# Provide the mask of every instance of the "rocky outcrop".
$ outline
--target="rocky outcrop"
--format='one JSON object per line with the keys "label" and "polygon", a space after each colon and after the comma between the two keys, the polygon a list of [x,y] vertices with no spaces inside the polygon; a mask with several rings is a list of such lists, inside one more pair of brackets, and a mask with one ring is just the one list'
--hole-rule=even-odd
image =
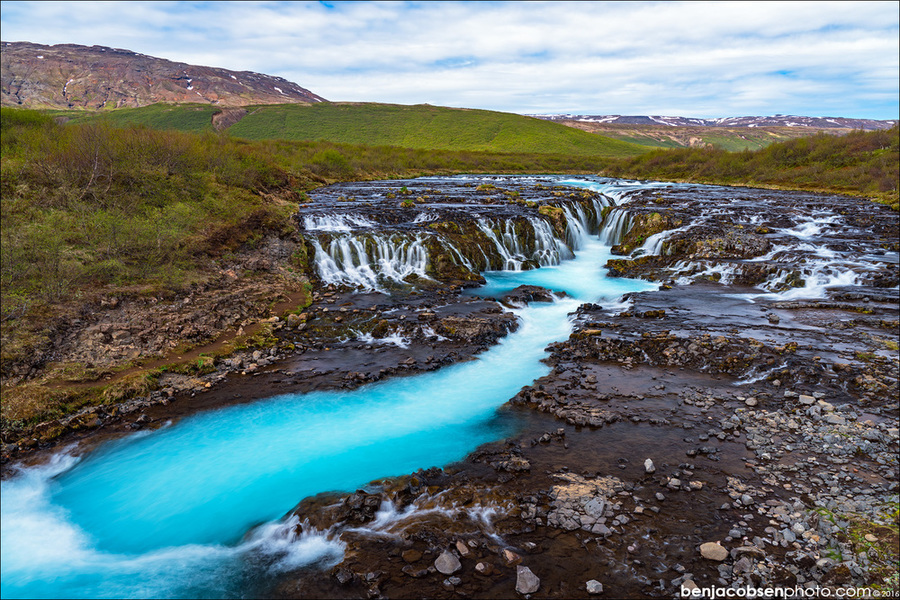
{"label": "rocky outcrop", "polygon": [[[102,109],[144,106],[157,103],[196,103],[230,107],[264,104],[300,103],[305,104],[325,101],[321,97],[283,78],[246,71],[234,71],[213,67],[192,65],[149,56],[127,50],[97,46],[90,47],[71,44],[49,46],[25,42],[1,42],[0,62],[2,66],[0,77],[0,98],[3,106],[67,109]],[[236,117],[232,112],[225,120]]]}

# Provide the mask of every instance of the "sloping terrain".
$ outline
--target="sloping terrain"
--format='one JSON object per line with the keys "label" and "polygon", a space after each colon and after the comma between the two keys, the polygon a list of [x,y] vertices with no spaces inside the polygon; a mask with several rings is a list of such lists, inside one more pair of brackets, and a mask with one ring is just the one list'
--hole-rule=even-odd
{"label": "sloping terrain", "polygon": [[323,98],[285,79],[247,71],[234,71],[213,67],[192,65],[149,56],[127,50],[96,46],[91,47],[69,44],[49,46],[25,42],[1,42],[2,74],[0,78],[0,98],[3,106],[17,106],[29,108],[84,109],[90,110],[145,106],[161,102],[174,103],[200,103],[226,107],[262,104],[322,102]]}
{"label": "sloping terrain", "polygon": [[575,156],[633,157],[650,150],[646,146],[587,133],[559,124],[514,114],[481,110],[438,107],[427,105],[396,105],[369,103],[337,103],[323,102],[311,105],[285,104],[237,108],[226,108],[197,104],[172,105],[163,103],[142,107],[87,113],[83,111],[51,111],[51,115],[71,124],[105,121],[115,126],[143,125],[162,130],[172,129],[187,132],[226,131],[234,137],[252,140],[322,141],[371,146],[389,146],[425,150],[535,154],[555,154]]}
{"label": "sloping terrain", "polygon": [[227,129],[233,136],[249,139],[325,140],[336,142],[377,146],[399,146],[407,148],[532,153],[614,156],[635,156],[646,150],[635,144],[591,135],[550,122],[508,113],[469,109],[459,109],[422,105],[413,106],[367,103],[323,103],[311,106],[272,106],[253,109],[239,122]]}

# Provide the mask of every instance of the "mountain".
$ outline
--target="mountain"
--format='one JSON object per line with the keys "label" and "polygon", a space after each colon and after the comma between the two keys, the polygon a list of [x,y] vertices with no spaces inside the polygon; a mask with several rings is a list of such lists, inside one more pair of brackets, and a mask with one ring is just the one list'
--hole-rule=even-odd
{"label": "mountain", "polygon": [[319,96],[285,79],[247,71],[233,71],[220,68],[191,65],[153,57],[127,50],[98,46],[63,44],[50,46],[24,42],[0,42],[0,102],[4,106],[16,106],[28,108],[89,109],[140,107],[158,103],[197,103],[228,107],[267,104],[310,104],[326,101]]}
{"label": "mountain", "polygon": [[818,129],[838,128],[860,130],[873,130],[888,129],[897,124],[898,120],[879,120],[832,117],[812,117],[787,115],[728,117],[713,119],[703,119],[672,116],[637,116],[562,114],[547,114],[543,115],[527,115],[537,118],[553,121],[570,121],[594,123],[626,125],[661,125],[675,127],[781,127],[806,127]]}

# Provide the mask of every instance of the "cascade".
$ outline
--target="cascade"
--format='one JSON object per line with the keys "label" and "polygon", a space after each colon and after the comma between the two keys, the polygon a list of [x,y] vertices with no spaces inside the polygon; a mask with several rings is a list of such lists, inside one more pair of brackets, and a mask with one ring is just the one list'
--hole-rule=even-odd
{"label": "cascade", "polygon": [[[628,219],[624,212],[615,212],[615,231],[607,234],[602,211],[607,206],[608,200],[592,198],[590,203],[580,201],[561,205],[566,224],[566,239],[561,239],[548,221],[536,215],[519,218],[479,218],[473,221],[474,228],[482,237],[483,243],[458,244],[445,235],[432,230],[353,233],[351,229],[372,222],[362,218],[356,219],[350,215],[305,216],[304,221],[307,230],[323,232],[310,240],[315,254],[315,263],[319,277],[325,283],[347,285],[361,289],[383,291],[393,285],[409,284],[409,276],[432,280],[429,247],[437,246],[445,250],[455,264],[470,270],[495,270],[518,271],[555,265],[574,257],[574,250],[581,248],[589,236],[600,233],[605,243],[624,234]],[[420,213],[411,224],[424,224],[438,217],[429,213]]]}
{"label": "cascade", "polygon": [[562,241],[554,236],[551,226],[545,221],[532,217],[529,220],[534,231],[536,249],[533,256],[540,266],[548,266],[558,264],[562,260],[567,260],[575,257],[571,248]]}
{"label": "cascade", "polygon": [[345,231],[349,232],[355,228],[366,228],[375,226],[377,224],[362,216],[349,214],[326,214],[324,215],[305,215],[302,219],[304,229],[311,231]]}
{"label": "cascade", "polygon": [[631,228],[633,224],[629,213],[624,210],[615,208],[608,212],[605,218],[603,227],[599,234],[601,242],[611,246],[617,244],[621,241]]}
{"label": "cascade", "polygon": [[388,235],[370,234],[362,236],[343,234],[332,238],[325,249],[317,237],[312,239],[317,270],[322,281],[331,284],[343,284],[364,289],[383,291],[386,283],[402,284],[411,274],[427,279],[428,254],[425,248],[425,238],[422,233],[411,239],[397,233]]}
{"label": "cascade", "polygon": [[496,226],[492,223],[484,219],[479,219],[476,224],[478,228],[494,245],[502,261],[500,270],[521,271],[525,258],[520,251],[517,239],[514,232],[508,233],[511,223],[507,219],[505,228],[506,232],[502,233],[499,239],[494,230]]}

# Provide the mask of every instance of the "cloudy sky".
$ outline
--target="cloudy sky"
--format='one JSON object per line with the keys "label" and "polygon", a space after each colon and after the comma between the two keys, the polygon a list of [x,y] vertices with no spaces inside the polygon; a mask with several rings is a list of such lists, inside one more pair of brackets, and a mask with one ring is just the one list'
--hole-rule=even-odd
{"label": "cloudy sky", "polygon": [[69,43],[120,47],[171,60],[282,76],[332,101],[364,101],[480,108],[522,113],[641,114],[701,117],[785,114],[897,119],[900,108],[900,2],[284,2],[10,2],[2,2],[2,40],[48,44]]}

